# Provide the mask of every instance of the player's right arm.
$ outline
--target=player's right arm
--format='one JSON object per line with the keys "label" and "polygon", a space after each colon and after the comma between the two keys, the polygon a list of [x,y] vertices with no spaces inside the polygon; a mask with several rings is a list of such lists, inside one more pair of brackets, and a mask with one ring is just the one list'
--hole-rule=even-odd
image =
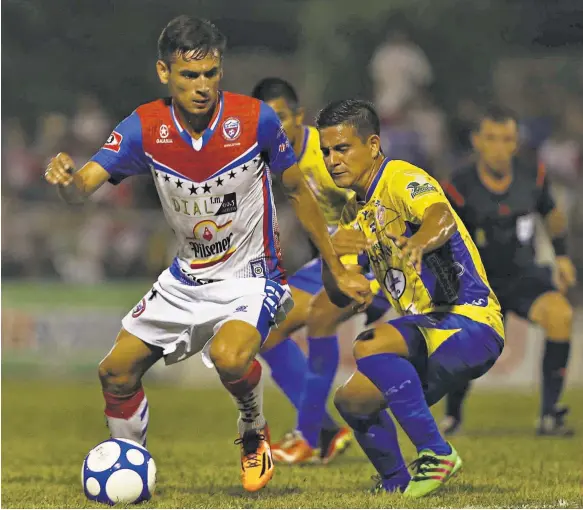
{"label": "player's right arm", "polygon": [[117,126],[100,150],[79,171],[75,171],[75,165],[71,157],[65,153],[60,153],[51,160],[45,172],[45,181],[57,187],[60,195],[68,204],[80,204],[107,181],[113,184],[117,184],[130,175],[149,174],[150,170],[143,148],[141,123],[138,114],[134,112]]}
{"label": "player's right arm", "polygon": [[110,178],[110,174],[96,162],[89,162],[82,167],[79,171],[75,172],[74,163],[71,157],[65,153],[60,153],[51,159],[45,173],[45,180],[51,184],[57,186],[58,192],[61,198],[70,205],[82,204],[86,198],[92,194],[98,189]]}

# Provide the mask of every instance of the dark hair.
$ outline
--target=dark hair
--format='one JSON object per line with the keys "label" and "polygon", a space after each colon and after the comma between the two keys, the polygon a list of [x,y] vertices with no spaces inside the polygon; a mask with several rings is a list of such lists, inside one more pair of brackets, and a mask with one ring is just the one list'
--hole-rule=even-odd
{"label": "dark hair", "polygon": [[210,52],[217,51],[222,59],[226,46],[226,37],[219,31],[217,27],[208,20],[182,15],[171,20],[163,30],[158,40],[158,58],[168,64],[170,64],[175,55],[182,56],[190,51],[194,53],[188,58],[197,60],[205,58]]}
{"label": "dark hair", "polygon": [[331,102],[319,112],[316,118],[316,125],[318,129],[344,124],[348,124],[355,128],[359,136],[363,141],[373,134],[379,135],[380,131],[380,121],[372,103],[362,100],[350,99]]}
{"label": "dark hair", "polygon": [[516,114],[510,109],[500,105],[494,104],[489,104],[483,111],[477,123],[474,127],[474,131],[479,131],[481,126],[482,122],[486,119],[493,121],[497,123],[504,123],[510,120],[515,120],[513,121],[518,122],[518,118]]}
{"label": "dark hair", "polygon": [[282,79],[274,77],[268,77],[257,83],[252,92],[252,97],[266,102],[281,98],[285,100],[290,109],[294,112],[298,107],[299,103],[296,91],[290,83]]}

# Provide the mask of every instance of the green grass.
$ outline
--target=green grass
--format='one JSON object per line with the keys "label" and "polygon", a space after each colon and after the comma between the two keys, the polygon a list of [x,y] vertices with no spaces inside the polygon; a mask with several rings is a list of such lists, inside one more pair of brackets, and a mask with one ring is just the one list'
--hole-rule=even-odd
{"label": "green grass", "polygon": [[33,283],[29,282],[2,282],[2,308],[41,309],[50,309],[66,307],[95,308],[93,307],[128,309],[132,308],[151,287],[152,282],[146,281],[134,281],[118,283],[101,283],[97,285],[90,285],[68,284],[60,282]]}
{"label": "green grass", "polygon": [[[537,507],[579,507],[583,505],[581,482],[583,455],[580,439],[536,439],[533,434],[533,420],[536,414],[537,399],[535,395],[474,393],[468,402],[466,433],[453,441],[464,460],[464,469],[435,496],[413,501],[394,495],[367,495],[373,470],[357,446],[328,467],[279,467],[270,485],[258,494],[244,494],[239,483],[238,449],[233,445],[236,414],[230,399],[221,389],[198,390],[151,386],[147,388],[151,411],[149,447],[157,463],[159,476],[155,498],[144,508],[275,508],[324,507],[328,508]],[[2,384],[2,507],[32,508],[37,507],[69,508],[96,507],[85,500],[80,486],[80,469],[84,454],[107,436],[102,413],[103,402],[97,384],[6,381]],[[275,437],[293,422],[292,410],[274,389],[266,393],[265,407]],[[583,405],[583,393],[572,391],[564,399],[573,406],[572,423],[583,432]],[[406,459],[411,461],[415,452],[404,438]]]}

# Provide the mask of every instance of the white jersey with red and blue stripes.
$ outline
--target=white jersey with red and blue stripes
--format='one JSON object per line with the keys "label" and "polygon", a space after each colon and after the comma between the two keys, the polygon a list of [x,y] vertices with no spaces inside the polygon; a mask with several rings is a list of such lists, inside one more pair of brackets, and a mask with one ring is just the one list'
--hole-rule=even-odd
{"label": "white jersey with red and blue stripes", "polygon": [[117,184],[128,176],[148,174],[153,177],[165,215],[179,242],[178,253],[170,269],[173,276],[184,283],[195,284],[199,281],[252,277],[266,278],[285,283],[270,173],[281,173],[297,162],[293,150],[274,111],[263,102],[243,95],[221,92],[213,118],[201,138],[194,140],[180,123],[171,100],[161,99],[141,106],[117,126],[107,141],[92,159],[103,167],[110,175],[110,182]]}

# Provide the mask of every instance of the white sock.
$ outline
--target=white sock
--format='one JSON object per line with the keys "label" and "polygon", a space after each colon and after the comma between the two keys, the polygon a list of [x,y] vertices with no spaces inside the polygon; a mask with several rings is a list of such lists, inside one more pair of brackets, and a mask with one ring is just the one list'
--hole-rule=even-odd
{"label": "white sock", "polygon": [[142,392],[143,398],[131,416],[122,416],[124,410],[115,409],[118,412],[112,412],[107,397],[106,398],[107,405],[105,413],[108,427],[112,438],[129,439],[145,446],[147,438],[147,431],[149,419],[149,408],[146,396]]}

